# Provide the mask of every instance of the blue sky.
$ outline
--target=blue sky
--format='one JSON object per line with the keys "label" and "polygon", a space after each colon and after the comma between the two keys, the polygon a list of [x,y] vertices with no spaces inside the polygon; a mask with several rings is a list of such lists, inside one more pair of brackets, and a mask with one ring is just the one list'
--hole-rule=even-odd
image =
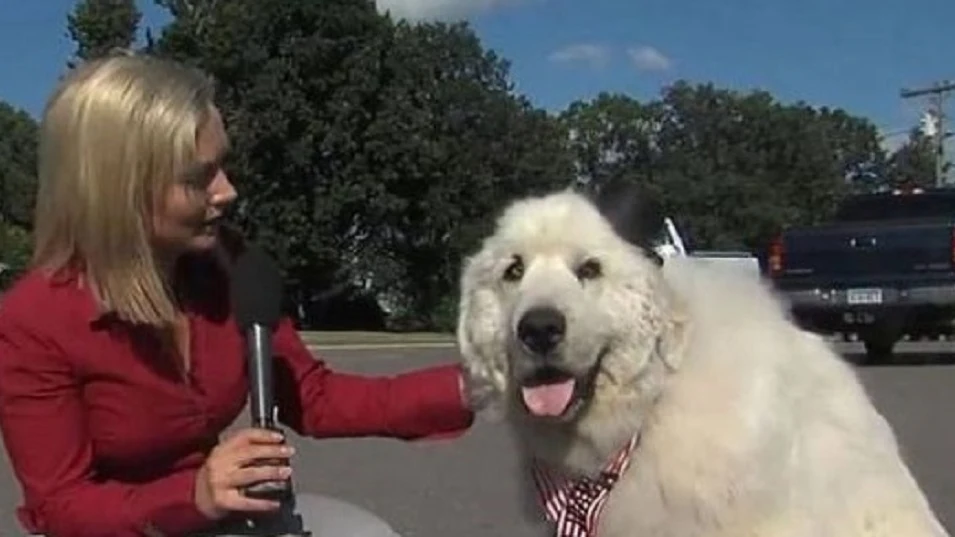
{"label": "blue sky", "polygon": [[[379,9],[390,9],[394,15],[418,19],[469,18],[484,43],[512,62],[512,75],[519,89],[546,109],[561,109],[574,99],[591,97],[601,90],[623,91],[642,99],[654,98],[666,84],[680,77],[740,89],[763,88],[788,101],[801,99],[817,105],[837,106],[870,118],[887,133],[903,130],[916,123],[924,102],[900,99],[900,88],[924,86],[955,75],[955,33],[950,30],[955,17],[955,3],[951,0],[658,0],[379,0]],[[7,0],[0,3],[0,98],[36,115],[73,48],[64,28],[73,0]],[[149,25],[162,24],[165,15],[148,0],[139,2]]]}

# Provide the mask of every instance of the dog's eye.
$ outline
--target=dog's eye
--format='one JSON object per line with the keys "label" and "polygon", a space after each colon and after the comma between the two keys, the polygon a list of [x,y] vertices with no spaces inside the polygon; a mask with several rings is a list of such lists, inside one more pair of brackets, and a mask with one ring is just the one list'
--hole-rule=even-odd
{"label": "dog's eye", "polygon": [[589,259],[577,267],[575,273],[579,280],[588,280],[595,279],[601,276],[602,272],[602,267],[599,261],[595,259]]}
{"label": "dog's eye", "polygon": [[518,281],[523,277],[524,271],[524,264],[522,258],[519,256],[514,256],[512,261],[505,270],[503,274],[503,279],[507,281]]}

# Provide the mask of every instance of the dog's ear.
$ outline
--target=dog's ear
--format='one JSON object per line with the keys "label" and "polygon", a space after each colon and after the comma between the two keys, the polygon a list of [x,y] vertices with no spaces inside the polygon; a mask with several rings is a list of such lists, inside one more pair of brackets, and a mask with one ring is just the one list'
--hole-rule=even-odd
{"label": "dog's ear", "polygon": [[483,251],[464,260],[460,283],[460,293],[458,319],[456,333],[461,361],[465,395],[471,409],[493,419],[502,418],[507,378],[507,362],[504,353],[503,328],[500,324],[502,317],[495,295],[481,286],[481,278],[490,268],[492,264]]}
{"label": "dog's ear", "polygon": [[690,317],[685,304],[668,286],[663,285],[663,291],[666,298],[666,311],[662,330],[659,337],[657,351],[664,364],[672,371],[679,369],[685,356],[690,337],[691,324]]}
{"label": "dog's ear", "polygon": [[598,210],[610,223],[617,234],[629,243],[643,250],[656,261],[662,264],[662,260],[654,251],[654,243],[664,231],[664,214],[662,205],[657,197],[647,188],[640,186],[635,182],[620,179],[601,185],[593,197],[594,203]]}

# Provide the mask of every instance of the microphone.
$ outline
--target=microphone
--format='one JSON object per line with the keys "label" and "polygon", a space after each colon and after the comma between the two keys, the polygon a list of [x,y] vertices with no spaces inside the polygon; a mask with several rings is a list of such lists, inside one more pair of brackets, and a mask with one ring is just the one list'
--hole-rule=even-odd
{"label": "microphone", "polygon": [[[237,257],[230,279],[231,295],[236,323],[245,336],[247,365],[249,377],[249,400],[252,426],[282,432],[277,423],[277,409],[274,402],[273,373],[272,334],[281,318],[282,280],[279,269],[265,251],[253,244],[248,244],[246,249]],[[243,491],[247,497],[275,500],[285,500],[291,496],[291,480],[257,482]],[[255,465],[276,465],[288,462],[275,460],[260,460]]]}

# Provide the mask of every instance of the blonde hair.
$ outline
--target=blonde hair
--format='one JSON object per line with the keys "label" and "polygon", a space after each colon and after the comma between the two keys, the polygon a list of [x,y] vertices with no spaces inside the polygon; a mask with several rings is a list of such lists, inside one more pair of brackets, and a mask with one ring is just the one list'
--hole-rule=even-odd
{"label": "blonde hair", "polygon": [[125,54],[106,57],[76,67],[63,79],[47,103],[40,125],[38,187],[34,232],[33,265],[55,273],[77,269],[94,294],[102,312],[109,312],[128,322],[168,327],[176,318],[175,298],[156,258],[151,243],[152,219],[155,207],[170,186],[196,161],[196,139],[199,128],[206,122],[213,107],[214,85],[208,76],[185,65],[158,58]]}

